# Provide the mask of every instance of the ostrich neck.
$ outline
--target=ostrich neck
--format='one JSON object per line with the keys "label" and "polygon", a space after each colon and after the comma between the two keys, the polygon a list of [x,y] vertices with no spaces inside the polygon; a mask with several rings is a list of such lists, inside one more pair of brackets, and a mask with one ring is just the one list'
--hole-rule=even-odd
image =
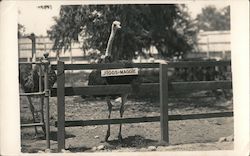
{"label": "ostrich neck", "polygon": [[105,56],[111,56],[112,46],[116,31],[112,30],[111,29],[111,33],[107,44],[107,48],[106,51]]}

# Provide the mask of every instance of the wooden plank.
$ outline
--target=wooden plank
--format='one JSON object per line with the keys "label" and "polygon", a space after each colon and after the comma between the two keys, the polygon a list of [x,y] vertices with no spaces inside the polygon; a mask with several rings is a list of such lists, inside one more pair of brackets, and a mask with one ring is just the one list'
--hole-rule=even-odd
{"label": "wooden plank", "polygon": [[231,61],[182,61],[180,62],[169,62],[168,64],[169,68],[172,67],[170,68],[175,67],[173,68],[180,67],[188,67],[186,68],[191,67],[206,67],[221,66],[229,66],[231,65]]}
{"label": "wooden plank", "polygon": [[18,95],[23,96],[41,96],[45,94],[45,92],[34,92],[32,93],[21,93]]}
{"label": "wooden plank", "polygon": [[58,123],[57,134],[58,148],[58,152],[59,152],[63,149],[65,149],[65,91],[64,87],[65,83],[64,63],[65,62],[58,61],[57,70],[57,86],[58,84],[57,93],[57,109]]}
{"label": "wooden plank", "polygon": [[177,92],[181,91],[182,92],[186,92],[199,91],[206,90],[223,89],[231,89],[232,87],[232,81],[226,80],[224,81],[202,81],[184,82],[172,82],[169,86],[169,90]]}
{"label": "wooden plank", "polygon": [[[231,65],[231,61],[183,61],[179,62],[168,62],[169,69],[170,68],[183,67],[203,67],[222,66],[229,66]],[[128,66],[120,63],[107,63],[105,64],[65,64],[65,70],[80,70],[99,69],[112,69],[123,68]],[[132,67],[137,68],[159,68],[160,63],[134,63],[133,62]],[[52,67],[55,71],[57,69],[57,65],[53,64]]]}
{"label": "wooden plank", "polygon": [[[160,120],[160,116],[151,116],[149,117],[123,118],[108,119],[104,119],[86,120],[79,120],[65,121],[65,127],[69,127],[86,126],[100,125],[115,124],[128,124],[135,123],[154,122],[159,122]],[[169,121],[185,120],[202,119],[212,118],[229,117],[233,117],[233,112],[218,112],[216,113],[197,114],[173,115],[169,115]],[[58,126],[58,122],[55,122],[55,126],[57,127]]]}
{"label": "wooden plank", "polygon": [[19,62],[20,65],[30,65],[34,64],[41,65],[43,63],[41,62],[37,61],[39,62]]}
{"label": "wooden plank", "polygon": [[[160,118],[158,117],[160,116],[154,116],[152,117],[148,117],[132,118],[123,118],[111,119],[107,119],[91,120],[83,120],[67,121],[65,123],[65,127],[84,126],[99,125],[116,124],[121,124],[121,123],[125,124],[134,123],[151,122],[158,122]],[[55,125],[57,126],[57,122]]]}
{"label": "wooden plank", "polygon": [[[131,67],[131,64],[127,64],[126,66],[126,64],[116,63],[106,63],[104,64],[65,64],[65,70],[81,70],[98,69],[115,69],[122,68]],[[159,68],[159,63],[133,63],[132,66],[134,68]],[[56,69],[56,65],[52,65],[52,68],[55,69]]]}
{"label": "wooden plank", "polygon": [[28,124],[21,124],[22,129],[23,128],[27,127],[40,126],[44,126],[46,124],[42,123],[30,123]]}
{"label": "wooden plank", "polygon": [[[124,93],[128,93],[132,92],[132,88],[131,85],[127,84],[123,84],[125,85],[98,85],[94,86],[76,87],[65,87],[65,96],[84,95],[90,96],[93,95],[119,95]],[[156,90],[159,88],[159,84],[157,83],[153,83],[149,84],[142,84],[139,89],[140,91],[138,92],[150,93],[155,91],[160,92]],[[54,97],[57,95],[57,91],[55,87],[51,91],[51,96]]]}
{"label": "wooden plank", "polygon": [[183,120],[201,119],[213,118],[226,117],[233,117],[233,112],[220,112],[216,113],[209,113],[199,114],[195,114],[179,115],[170,115],[169,118],[170,121]]}
{"label": "wooden plank", "polygon": [[[44,96],[40,96],[40,107],[41,111],[40,109],[41,113],[41,117],[40,122],[43,123],[43,127],[41,128],[45,129],[45,119],[44,115],[45,117],[44,110]],[[39,92],[43,92],[42,91],[43,86],[44,88],[43,83],[42,81],[43,81],[42,77],[43,73],[43,70],[41,65],[39,65]]]}
{"label": "wooden plank", "polygon": [[31,39],[32,43],[32,61],[35,60],[36,60],[36,38],[34,34],[32,33],[29,38]]}
{"label": "wooden plank", "polygon": [[[98,85],[94,86],[76,87],[65,87],[65,96],[84,95],[88,96],[95,95],[119,95],[125,93],[131,93],[132,90],[131,85],[125,84],[127,85]],[[173,82],[169,84],[168,83],[168,88],[169,92],[181,92],[186,93],[184,92],[201,91],[205,90],[222,89],[232,89],[232,81],[227,80],[229,81],[203,81],[183,82]],[[146,95],[151,94],[155,95],[159,94],[159,83],[142,83],[139,88],[139,92],[137,92],[137,94],[142,95]],[[51,97],[53,97],[57,96],[57,88],[52,88],[51,93]]]}
{"label": "wooden plank", "polygon": [[45,94],[44,96],[45,112],[45,122],[46,138],[46,148],[49,149],[50,149],[50,113],[49,98],[50,94],[49,96],[49,86],[48,88],[49,82],[48,73],[49,63],[47,59],[45,65],[44,63],[45,68],[44,77],[44,90]]}
{"label": "wooden plank", "polygon": [[161,141],[163,143],[167,143],[168,145],[169,141],[168,118],[168,78],[167,74],[168,72],[168,68],[167,64],[160,64],[160,88],[159,86],[160,92],[160,117]]}

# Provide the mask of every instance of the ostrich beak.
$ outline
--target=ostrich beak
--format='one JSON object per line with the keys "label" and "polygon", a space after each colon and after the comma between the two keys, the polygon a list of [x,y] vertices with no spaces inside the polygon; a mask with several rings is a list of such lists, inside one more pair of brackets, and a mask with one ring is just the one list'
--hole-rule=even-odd
{"label": "ostrich beak", "polygon": [[118,29],[121,29],[121,25],[119,23],[117,26]]}

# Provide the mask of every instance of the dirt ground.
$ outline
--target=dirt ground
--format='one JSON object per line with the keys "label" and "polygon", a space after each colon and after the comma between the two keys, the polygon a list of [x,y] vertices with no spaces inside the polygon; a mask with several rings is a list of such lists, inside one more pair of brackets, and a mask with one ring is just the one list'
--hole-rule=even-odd
{"label": "dirt ground", "polygon": [[[176,121],[169,121],[170,146],[163,146],[159,145],[160,135],[160,122],[128,124],[123,124],[122,131],[123,139],[122,143],[118,141],[117,137],[119,129],[119,125],[111,125],[111,135],[107,143],[103,142],[106,134],[107,126],[70,127],[66,128],[66,149],[70,152],[86,152],[127,151],[162,151],[205,150],[233,150],[233,141],[229,141],[217,142],[222,137],[226,137],[233,134],[233,117],[224,117],[220,118],[200,119]],[[208,98],[179,98],[177,99],[171,98],[169,102],[169,114],[183,114],[206,113],[229,111],[233,110],[232,100],[230,100],[223,98],[218,99],[214,97]],[[66,98],[66,120],[77,120],[102,119],[107,118],[108,110],[105,100],[101,98],[86,98],[84,99],[78,96]],[[155,116],[160,114],[159,101],[156,99],[131,99],[131,97],[125,105],[124,118],[129,117]],[[43,136],[41,128],[39,126],[39,137],[35,137],[34,127],[22,128],[21,133],[21,144],[22,152],[34,153],[44,151],[46,148],[46,141]],[[51,152],[57,152],[57,129],[53,126],[57,118],[56,98],[50,98],[51,133]],[[31,114],[29,110],[26,97],[21,97],[21,123],[27,123],[31,122]],[[115,101],[111,118],[119,118],[119,103]],[[35,101],[37,107],[39,100],[35,100]]]}

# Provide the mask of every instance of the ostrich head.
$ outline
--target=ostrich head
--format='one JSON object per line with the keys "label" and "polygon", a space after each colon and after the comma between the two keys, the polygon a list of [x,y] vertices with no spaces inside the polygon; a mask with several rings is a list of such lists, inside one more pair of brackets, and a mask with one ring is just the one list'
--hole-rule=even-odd
{"label": "ostrich head", "polygon": [[117,30],[121,28],[121,23],[119,21],[115,21],[112,23],[112,27],[111,30],[116,32]]}

